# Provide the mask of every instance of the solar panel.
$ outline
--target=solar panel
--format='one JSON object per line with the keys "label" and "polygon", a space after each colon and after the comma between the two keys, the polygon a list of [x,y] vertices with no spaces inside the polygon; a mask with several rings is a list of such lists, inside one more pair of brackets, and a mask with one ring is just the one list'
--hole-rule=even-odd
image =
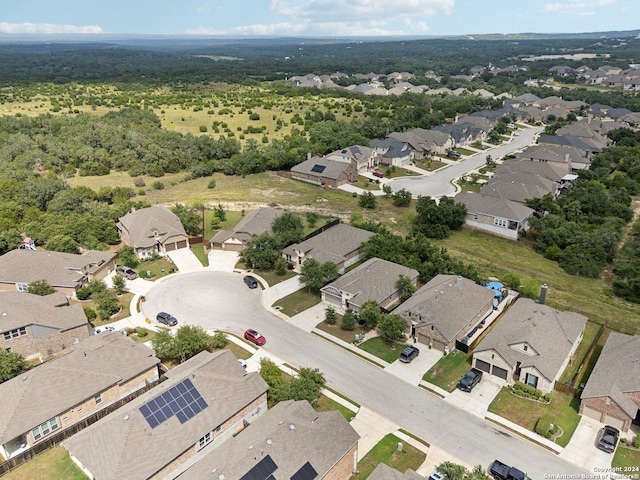
{"label": "solar panel", "polygon": [[268,455],[260,460],[251,470],[244,475],[240,480],[268,480],[273,477],[272,474],[276,471],[278,467],[269,455]]}
{"label": "solar panel", "polygon": [[316,164],[312,167],[311,171],[315,173],[323,173],[327,166]]}
{"label": "solar panel", "polygon": [[209,406],[189,379],[186,379],[148,402],[140,407],[139,410],[146,420],[152,429],[175,415],[182,424]]}
{"label": "solar panel", "polygon": [[318,474],[310,463],[306,462],[291,478],[291,480],[313,480],[317,478]]}

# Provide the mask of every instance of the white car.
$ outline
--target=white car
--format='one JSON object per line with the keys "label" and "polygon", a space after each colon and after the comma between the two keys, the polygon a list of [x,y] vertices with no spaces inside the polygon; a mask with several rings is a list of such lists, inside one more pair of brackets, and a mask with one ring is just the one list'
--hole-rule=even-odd
{"label": "white car", "polygon": [[116,328],[112,326],[107,325],[107,326],[100,327],[95,329],[94,334],[99,334],[105,332],[112,332],[116,331]]}

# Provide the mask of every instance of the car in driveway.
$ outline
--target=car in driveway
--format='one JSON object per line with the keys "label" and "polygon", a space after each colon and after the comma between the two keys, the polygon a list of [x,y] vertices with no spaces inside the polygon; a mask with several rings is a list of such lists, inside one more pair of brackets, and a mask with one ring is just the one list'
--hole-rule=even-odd
{"label": "car in driveway", "polygon": [[116,328],[112,326],[108,325],[106,326],[100,327],[95,329],[94,332],[94,334],[98,334],[106,332],[112,332],[116,331]]}
{"label": "car in driveway", "polygon": [[254,289],[258,287],[258,282],[256,278],[250,275],[248,275],[243,278],[244,282],[250,289]]}
{"label": "car in driveway", "polygon": [[606,424],[599,434],[597,446],[599,449],[608,453],[612,453],[614,452],[618,442],[620,431],[614,427],[607,425]]}
{"label": "car in driveway", "polygon": [[132,268],[125,266],[117,266],[116,271],[117,274],[119,274],[127,279],[132,280],[138,278],[138,274]]}
{"label": "car in driveway", "polygon": [[253,343],[258,346],[263,346],[266,342],[266,338],[261,334],[255,330],[251,329],[247,329],[244,333],[244,338],[252,343]]}
{"label": "car in driveway", "polygon": [[471,392],[474,387],[479,383],[482,377],[482,371],[473,368],[468,371],[465,374],[458,383],[457,387],[461,390],[467,392]]}
{"label": "car in driveway", "polygon": [[415,347],[411,346],[408,346],[401,352],[399,356],[399,360],[404,363],[409,363],[415,358],[419,355],[419,349]]}
{"label": "car in driveway", "polygon": [[159,312],[157,315],[156,320],[161,323],[167,326],[172,327],[176,325],[178,323],[176,318],[170,314],[166,312]]}

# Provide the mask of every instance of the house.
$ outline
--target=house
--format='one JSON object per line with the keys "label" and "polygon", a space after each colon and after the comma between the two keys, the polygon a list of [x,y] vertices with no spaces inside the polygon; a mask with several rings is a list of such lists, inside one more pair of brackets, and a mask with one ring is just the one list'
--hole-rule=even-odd
{"label": "house", "polygon": [[31,369],[17,377],[0,384],[0,397],[2,401],[0,412],[0,452],[6,459],[34,446],[56,432],[77,424],[122,398],[143,391],[151,384],[158,380],[158,366],[160,362],[149,348],[132,340],[118,332],[95,335],[69,347],[61,356]]}
{"label": "house", "polygon": [[39,280],[46,280],[52,287],[70,297],[74,297],[76,290],[94,280],[101,280],[116,268],[115,261],[117,254],[115,253],[90,250],[80,254],[75,254],[41,250],[17,249],[8,252],[0,257],[0,291],[15,291],[26,292],[29,283]]}
{"label": "house", "polygon": [[170,477],[182,480],[198,480],[206,478],[242,479],[303,480],[309,479],[348,480],[356,470],[358,458],[358,434],[345,418],[337,411],[316,412],[307,401],[289,401],[279,403],[258,418],[240,434],[225,441],[215,448],[206,450],[186,467],[174,472]]}
{"label": "house", "polygon": [[473,192],[461,192],[454,197],[455,202],[464,204],[467,211],[465,222],[469,227],[513,240],[517,240],[524,236],[529,228],[528,221],[534,210],[520,203],[505,198],[486,195]]}
{"label": "house", "polygon": [[2,319],[0,323],[0,349],[7,351],[20,353],[28,359],[50,357],[79,341],[88,337],[90,333],[90,326],[81,304],[69,305],[68,299],[64,293],[58,292],[45,296],[39,296],[34,294],[15,292],[0,292],[0,314]]}
{"label": "house", "polygon": [[581,395],[580,414],[617,428],[623,431],[628,431],[632,422],[638,424],[640,420],[640,361],[638,355],[640,351],[640,336],[611,332]]}
{"label": "house", "polygon": [[329,188],[336,188],[344,184],[356,182],[358,175],[358,167],[352,162],[348,163],[334,160],[324,157],[313,157],[295,166],[290,169],[291,173],[293,179],[299,180]]}
{"label": "house", "polygon": [[594,148],[601,150],[609,145],[612,142],[608,138],[595,131],[588,122],[580,121],[561,127],[556,131],[556,135],[559,136],[571,135],[580,138],[581,140]]}
{"label": "house", "polygon": [[243,217],[233,230],[220,230],[213,236],[209,242],[211,248],[233,251],[240,251],[245,248],[251,239],[255,236],[266,232],[271,233],[271,226],[274,220],[284,213],[282,210],[264,207],[250,211]]}
{"label": "house", "polygon": [[499,322],[481,341],[475,348],[473,354],[473,367],[512,383],[519,380],[546,393],[551,392],[555,383],[570,362],[582,338],[587,318],[577,313],[559,311],[530,299],[520,298],[508,309]]}
{"label": "house", "polygon": [[588,143],[583,139],[570,134],[559,136],[542,134],[538,139],[538,143],[542,145],[561,146],[571,146],[577,149],[580,154],[580,159],[575,159],[572,163],[572,170],[584,169],[588,168],[594,155],[601,152],[603,148],[595,147],[592,143]]}
{"label": "house", "polygon": [[426,477],[422,476],[411,469],[407,469],[404,474],[399,471],[394,469],[383,463],[380,463],[369,476],[367,480],[426,480]]}
{"label": "house", "polygon": [[389,137],[382,140],[378,139],[375,139],[370,142],[371,147],[377,151],[379,158],[379,163],[388,166],[402,167],[407,165],[411,165],[416,154],[406,142],[397,140]]}
{"label": "house", "polygon": [[159,205],[135,210],[119,219],[117,227],[123,241],[134,249],[138,258],[143,259],[156,255],[162,255],[174,250],[185,248],[189,248],[189,238],[179,218],[165,206]]}
{"label": "house", "polygon": [[489,315],[493,310],[494,293],[470,280],[460,276],[439,274],[421,288],[411,297],[395,309],[393,313],[399,315],[408,322],[417,341],[437,350],[447,352],[452,351],[459,342],[464,344],[470,331]]}
{"label": "house", "polygon": [[268,387],[258,373],[247,373],[229,350],[223,350],[212,353],[204,351],[167,372],[164,382],[65,441],[63,445],[69,452],[73,461],[91,478],[129,480],[146,478],[163,478],[208,445],[231,437],[241,431],[267,410],[266,393]]}
{"label": "house", "polygon": [[504,160],[494,172],[494,177],[504,174],[513,174],[519,172],[543,176],[555,182],[561,182],[566,175],[571,172],[570,163],[556,162],[549,162],[538,160],[523,158],[521,154],[518,158]]}
{"label": "house", "polygon": [[376,301],[380,307],[387,310],[401,298],[402,294],[397,285],[398,278],[401,274],[410,279],[415,287],[419,275],[418,271],[398,264],[377,258],[371,258],[324,287],[320,289],[322,301],[334,307],[341,313],[351,309],[358,314],[364,303],[370,300]]}
{"label": "house", "polygon": [[356,166],[358,174],[364,173],[375,168],[378,164],[378,155],[377,151],[369,147],[356,145],[327,154],[325,158],[349,164],[354,163]]}
{"label": "house", "polygon": [[456,123],[438,126],[433,129],[434,130],[443,132],[450,135],[454,142],[454,147],[470,145],[475,142],[481,142],[486,140],[488,132],[468,122]]}
{"label": "house", "polygon": [[574,169],[574,164],[580,168],[584,168],[582,167],[590,161],[576,147],[559,145],[548,145],[543,144],[536,145],[526,148],[523,152],[518,155],[518,159],[546,163],[550,163],[557,166],[567,173]]}
{"label": "house", "polygon": [[555,195],[558,190],[559,184],[549,179],[539,175],[519,172],[507,173],[492,177],[481,189],[480,193],[484,195],[504,198],[518,203],[525,204],[527,199],[540,198],[549,193]]}
{"label": "house", "polygon": [[299,243],[295,243],[287,247],[282,251],[282,255],[288,262],[293,264],[295,270],[299,272],[302,265],[307,258],[312,258],[321,263],[330,261],[336,264],[339,272],[343,273],[346,268],[360,260],[361,256],[361,245],[372,237],[374,233],[341,223]]}

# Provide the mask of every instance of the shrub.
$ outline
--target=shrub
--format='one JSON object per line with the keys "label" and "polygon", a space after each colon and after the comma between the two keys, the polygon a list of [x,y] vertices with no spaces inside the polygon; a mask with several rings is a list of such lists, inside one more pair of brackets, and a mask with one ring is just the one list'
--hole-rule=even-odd
{"label": "shrub", "polygon": [[325,322],[330,325],[335,325],[337,320],[337,315],[335,310],[332,306],[328,306],[325,310]]}
{"label": "shrub", "polygon": [[633,442],[633,446],[636,448],[640,448],[640,435],[636,435]]}
{"label": "shrub", "polygon": [[542,399],[547,403],[551,402],[552,398],[552,394],[551,393],[547,393],[543,395]]}
{"label": "shrub", "polygon": [[165,188],[165,186],[163,182],[159,181],[156,181],[152,183],[152,188],[156,189],[157,190],[161,190]]}
{"label": "shrub", "polygon": [[542,436],[546,438],[550,437],[552,433],[552,429],[555,429],[555,425],[553,425],[554,421],[552,417],[547,415],[543,415],[545,416],[540,417],[536,423],[535,428],[535,432]]}
{"label": "shrub", "polygon": [[216,186],[216,181],[214,180],[210,180],[207,186],[208,189],[214,189]]}
{"label": "shrub", "polygon": [[350,331],[354,330],[355,326],[355,316],[352,310],[347,310],[343,316],[341,326],[340,324],[340,329]]}
{"label": "shrub", "polygon": [[144,179],[140,177],[136,177],[135,179],[134,177],[134,185],[137,187],[143,187],[146,185]]}
{"label": "shrub", "polygon": [[147,336],[149,332],[148,331],[146,328],[142,327],[136,327],[135,329],[135,333],[137,336],[142,338]]}
{"label": "shrub", "polygon": [[142,188],[138,190],[138,194],[139,196],[143,196],[146,195],[146,191]]}
{"label": "shrub", "polygon": [[87,300],[91,295],[91,288],[87,285],[85,285],[77,290],[76,293],[76,297],[80,300]]}
{"label": "shrub", "polygon": [[86,317],[89,322],[93,322],[97,317],[97,314],[95,310],[89,307],[83,307],[84,312]]}
{"label": "shrub", "polygon": [[202,134],[203,133],[207,132],[208,128],[206,125],[201,125],[199,126],[199,130]]}

